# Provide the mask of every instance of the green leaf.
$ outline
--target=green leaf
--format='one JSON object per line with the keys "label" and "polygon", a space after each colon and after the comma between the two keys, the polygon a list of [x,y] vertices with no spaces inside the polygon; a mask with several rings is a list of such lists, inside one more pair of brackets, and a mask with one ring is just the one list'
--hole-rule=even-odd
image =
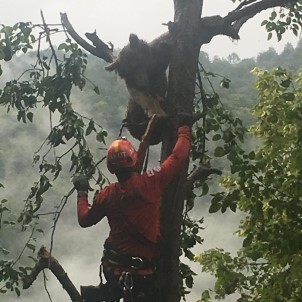
{"label": "green leaf", "polygon": [[14,289],[18,297],[20,296],[20,292],[19,288],[15,287]]}
{"label": "green leaf", "polygon": [[219,147],[216,148],[214,152],[215,157],[221,157],[225,155],[225,150],[224,148],[219,146]]}
{"label": "green leaf", "polygon": [[7,282],[6,281],[5,286],[7,289],[11,289],[12,285],[12,283],[11,282]]}
{"label": "green leaf", "polygon": [[66,43],[62,43],[58,46],[58,50],[65,50],[67,48],[67,44]]}
{"label": "green leaf", "polygon": [[261,26],[265,26],[268,22],[267,20],[263,20],[261,24]]}
{"label": "green leaf", "polygon": [[292,82],[290,78],[289,78],[285,80],[284,79],[281,83],[281,87],[282,86],[286,88],[288,88]]}
{"label": "green leaf", "polygon": [[217,202],[218,203],[214,202],[216,203],[212,203],[209,209],[209,213],[215,213],[219,211],[221,209],[222,205],[221,203]]}
{"label": "green leaf", "polygon": [[247,247],[251,245],[252,241],[252,236],[247,236],[244,240],[242,245],[243,247]]}
{"label": "green leaf", "polygon": [[106,131],[103,131],[99,132],[96,136],[96,140],[105,144],[105,137],[107,136],[107,132]]}
{"label": "green leaf", "polygon": [[22,118],[23,123],[26,123],[26,115],[24,110],[20,110],[19,112],[18,110],[17,119],[19,122]]}
{"label": "green leaf", "polygon": [[26,245],[27,249],[28,248],[34,252],[35,252],[35,248],[36,249],[35,245],[28,243]]}
{"label": "green leaf", "polygon": [[206,195],[206,193],[207,195],[209,191],[209,187],[207,183],[205,181],[202,186],[202,196]]}
{"label": "green leaf", "polygon": [[221,134],[215,134],[212,139],[213,141],[217,141],[221,139],[222,135],[221,137]]}
{"label": "green leaf", "polygon": [[88,127],[87,127],[85,135],[88,136],[92,131],[96,131],[94,124],[94,121],[92,120],[90,120]]}
{"label": "green leaf", "polygon": [[250,160],[254,160],[256,155],[255,156],[255,152],[253,151],[251,151],[248,156]]}
{"label": "green leaf", "polygon": [[290,101],[290,102],[294,101],[295,97],[295,94],[291,92],[286,92],[288,93],[284,93],[282,96],[286,101]]}
{"label": "green leaf", "polygon": [[237,208],[237,204],[235,202],[231,202],[233,203],[229,203],[231,204],[229,205],[231,210],[235,213]]}
{"label": "green leaf", "polygon": [[193,277],[191,276],[189,276],[185,278],[185,283],[188,288],[192,288],[193,286]]}
{"label": "green leaf", "polygon": [[96,86],[95,85],[94,90],[97,95],[100,95],[100,92],[98,86]]}
{"label": "green leaf", "polygon": [[271,14],[270,18],[268,19],[273,20],[274,20],[277,16],[276,10],[275,12],[274,10]]}
{"label": "green leaf", "polygon": [[28,112],[26,115],[29,121],[32,122],[33,120],[33,113],[32,112]]}
{"label": "green leaf", "polygon": [[273,114],[274,115],[270,115],[267,119],[267,122],[274,124],[278,122],[278,116]]}

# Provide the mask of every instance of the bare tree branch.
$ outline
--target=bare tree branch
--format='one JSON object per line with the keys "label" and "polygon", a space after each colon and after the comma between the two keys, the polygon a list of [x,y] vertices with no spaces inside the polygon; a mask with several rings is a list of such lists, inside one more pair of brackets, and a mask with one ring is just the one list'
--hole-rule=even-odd
{"label": "bare tree branch", "polygon": [[114,60],[113,49],[112,44],[110,44],[110,47],[106,44],[100,39],[98,37],[95,33],[89,34],[89,33],[85,35],[91,40],[94,45],[95,46],[93,46],[86,41],[77,34],[70,23],[66,14],[65,13],[61,13],[61,20],[62,24],[66,29],[69,35],[81,46],[90,53],[110,63]]}
{"label": "bare tree branch", "polygon": [[224,35],[228,36],[233,39],[240,39],[239,32],[243,24],[253,17],[257,14],[261,12],[270,8],[279,7],[283,7],[291,3],[296,3],[297,0],[264,0],[256,2],[252,0],[245,1],[234,10],[229,13],[224,17],[218,16],[203,17],[200,21],[200,45],[204,44],[209,43],[214,36],[220,35]]}
{"label": "bare tree branch", "polygon": [[23,289],[28,289],[34,282],[41,271],[47,268],[51,270],[51,271],[56,277],[63,287],[67,292],[70,297],[72,302],[84,302],[80,294],[69,278],[67,274],[63,268],[56,259],[49,254],[45,247],[41,247],[38,253],[39,261],[37,262],[30,275],[26,277],[23,281]]}
{"label": "bare tree branch", "polygon": [[220,175],[222,174],[222,171],[218,169],[212,168],[208,168],[203,166],[199,166],[188,176],[186,184],[187,188],[192,188],[193,185],[195,181],[199,181],[204,182],[209,176],[213,174]]}
{"label": "bare tree branch", "polygon": [[236,9],[236,10],[240,10],[241,8],[257,1],[259,0],[244,0],[246,1],[241,2],[237,8]]}
{"label": "bare tree branch", "polygon": [[[245,0],[234,10],[229,13],[224,18],[218,15],[201,18],[199,24],[199,44],[202,45],[210,42],[214,36],[221,35],[226,35],[235,40],[240,39],[239,32],[244,23],[259,13],[270,8],[279,7],[283,7],[291,3],[296,3],[298,0]],[[115,57],[113,54],[113,45],[109,42],[109,46],[100,39],[95,32],[91,33],[86,33],[86,37],[92,42],[92,45],[78,35],[70,23],[66,14],[61,12],[61,20],[63,25],[71,37],[81,46],[90,53],[110,63],[114,61]],[[167,32],[159,38],[164,41],[170,39],[169,31]],[[181,11],[181,9],[185,4],[181,1],[175,1],[177,4],[177,11]],[[174,22],[169,22],[169,30],[177,28],[177,20],[175,24]]]}

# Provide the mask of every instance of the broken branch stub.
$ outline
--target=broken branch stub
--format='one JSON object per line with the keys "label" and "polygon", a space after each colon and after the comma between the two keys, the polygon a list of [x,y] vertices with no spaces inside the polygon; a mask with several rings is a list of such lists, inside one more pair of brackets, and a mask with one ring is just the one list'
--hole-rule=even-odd
{"label": "broken branch stub", "polygon": [[61,13],[61,21],[67,32],[75,41],[76,42],[87,51],[93,55],[98,57],[109,63],[113,62],[115,58],[113,54],[113,48],[112,44],[109,44],[109,46],[100,39],[95,32],[93,33],[87,33],[86,36],[93,44],[93,45],[89,44],[86,40],[79,36],[70,23],[66,13]]}
{"label": "broken branch stub", "polygon": [[46,248],[43,245],[38,252],[38,256],[39,260],[34,267],[30,275],[27,276],[23,281],[23,289],[27,289],[31,286],[38,276],[41,271],[47,268],[55,275],[59,282],[69,295],[72,302],[84,302],[80,294],[72,282],[63,268],[59,263],[54,257],[50,255]]}

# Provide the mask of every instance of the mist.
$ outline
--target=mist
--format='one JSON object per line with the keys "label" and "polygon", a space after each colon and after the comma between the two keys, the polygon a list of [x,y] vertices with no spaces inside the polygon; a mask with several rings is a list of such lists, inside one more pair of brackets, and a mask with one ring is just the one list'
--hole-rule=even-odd
{"label": "mist", "polygon": [[[76,192],[68,201],[55,228],[53,247],[50,243],[54,223],[52,215],[41,215],[38,223],[43,226],[44,231],[35,239],[38,243],[37,249],[44,244],[48,250],[52,247],[52,255],[59,261],[78,290],[81,285],[98,285],[99,266],[105,240],[109,231],[106,219],[91,228],[83,229],[78,225],[76,211]],[[24,200],[30,191],[30,187],[39,178],[38,167],[32,165],[33,154],[39,149],[49,132],[49,113],[42,108],[38,108],[34,115],[34,122],[25,124],[17,122],[17,111],[11,110],[7,115],[6,108],[2,108],[0,134],[2,138],[0,148],[0,181],[5,187],[1,192],[3,198],[7,198],[10,202],[10,207],[13,213],[23,208]],[[89,57],[88,78],[90,74],[100,88],[100,95],[92,94],[92,88],[88,87],[82,91],[74,88],[71,99],[73,107],[84,115],[92,117],[108,130],[107,144],[118,135],[127,102],[127,95],[125,85],[113,74],[105,74],[102,63],[95,58]],[[222,59],[208,60],[206,55],[203,63],[211,70],[215,67],[215,72],[229,76],[232,80],[230,89],[226,91],[221,88],[217,88],[217,92],[221,95],[221,100],[245,122],[250,124],[251,120],[249,111],[251,107],[257,100],[257,95],[252,88],[251,67],[260,63],[263,68],[277,62],[285,67],[301,63],[301,46],[293,51],[289,48],[279,55],[269,51],[258,57],[258,61],[253,59],[239,61],[235,64]],[[205,240],[202,245],[194,248],[193,252],[197,254],[212,248],[222,248],[233,254],[241,247],[242,239],[234,236],[243,214],[239,212],[232,212],[209,214],[208,210],[210,205],[209,198],[200,197],[195,202],[196,206],[192,215],[197,219],[204,217],[204,230],[199,234]],[[53,301],[70,301],[69,297],[50,271],[45,270],[45,278],[41,272],[38,278],[28,290],[23,291],[17,301],[24,302],[34,301],[41,302],[49,300],[48,293]],[[72,188],[71,175],[67,169],[45,195],[41,213],[49,213],[60,204],[62,197]],[[16,257],[22,248],[29,234],[22,233],[16,226],[11,229],[1,230],[0,244],[15,252],[9,257]],[[203,290],[213,287],[214,278],[202,272],[202,268],[196,263],[189,263],[193,270],[198,274],[196,278],[192,293],[187,297],[187,301],[195,301],[200,299],[200,295]],[[1,86],[7,81],[18,77],[32,61],[19,56],[16,61],[2,65],[3,74],[0,80]],[[96,158],[102,158],[106,150],[99,150],[100,144],[92,137],[88,141]],[[157,166],[159,158],[159,145],[151,148],[150,166]],[[218,185],[219,177],[213,175],[210,184],[213,190],[221,190]],[[17,300],[15,293],[9,293],[1,296],[7,302],[12,302]],[[106,172],[106,168],[103,164],[101,168],[111,181],[115,181],[114,177]],[[254,148],[255,142],[251,140],[246,143],[248,148]],[[228,172],[228,167],[224,164],[223,169],[224,174]],[[295,64],[291,63],[287,56],[290,49],[290,57]],[[54,114],[53,119],[54,124],[59,121]],[[213,165],[222,166],[220,160]],[[32,261],[27,259],[27,264],[34,265]],[[96,185],[92,181],[91,186],[96,190]],[[224,301],[233,301],[232,296]],[[37,250],[30,255],[36,257]],[[65,152],[63,147],[59,152]],[[138,147],[138,140],[134,143]],[[94,193],[90,193],[91,200]],[[65,166],[70,166],[68,161]],[[219,87],[219,81],[215,85]],[[122,133],[129,136],[127,132]]]}

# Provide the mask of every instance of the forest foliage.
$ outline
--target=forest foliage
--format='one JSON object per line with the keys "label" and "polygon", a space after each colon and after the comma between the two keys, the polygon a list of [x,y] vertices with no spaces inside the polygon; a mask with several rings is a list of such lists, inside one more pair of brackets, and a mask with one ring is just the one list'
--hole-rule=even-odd
{"label": "forest foliage", "polygon": [[[300,125],[301,73],[295,72],[296,66],[302,66],[301,41],[296,48],[288,44],[279,56],[272,48],[254,58],[241,60],[235,53],[224,59],[215,58],[211,61],[206,53],[200,52],[200,76],[201,82],[197,83],[195,109],[197,113],[207,111],[207,118],[193,128],[192,165],[212,165],[223,171],[225,190],[214,194],[208,182],[203,183],[201,189],[196,186],[186,203],[182,236],[182,253],[191,260],[200,261],[203,270],[214,274],[217,278],[214,291],[218,299],[239,291],[242,301],[256,301],[269,294],[267,285],[274,284],[276,295],[284,297],[283,301],[298,301],[300,273],[296,269],[300,264],[300,202],[299,163]],[[3,58],[7,63],[2,65],[0,104],[2,108],[3,125],[1,133],[2,139],[0,159],[1,167],[2,199],[0,203],[0,251],[3,256],[0,261],[1,293],[11,290],[20,295],[21,280],[29,274],[34,263],[38,239],[44,236],[46,228],[51,253],[55,244],[54,237],[58,221],[74,190],[69,178],[76,173],[84,173],[93,178],[93,184],[100,188],[110,181],[102,168],[105,152],[97,149],[106,147],[106,140],[118,136],[127,101],[127,92],[123,82],[105,72],[103,63],[88,55],[68,38],[57,48],[51,45],[49,51],[30,52],[34,37],[28,24],[20,23],[18,27],[2,29],[15,36],[10,53],[2,52]],[[198,243],[202,243],[202,219],[194,220],[190,215],[195,202],[203,198],[210,199],[209,212],[232,210],[244,211],[248,215],[239,227],[238,235],[245,237],[242,248],[235,257],[219,249],[206,252],[196,257],[190,250]],[[182,264],[183,293],[193,286],[193,273],[188,265]],[[256,123],[253,133],[258,135],[262,143],[260,149],[255,149],[255,140],[246,132],[246,128]],[[28,56],[20,55],[15,63],[9,59],[20,50]],[[12,242],[11,238],[20,232],[20,243]],[[269,72],[254,68],[270,69],[278,64],[282,67]],[[204,300],[209,300],[211,295],[209,290],[202,294]],[[32,167],[27,162],[33,154]],[[48,200],[59,200],[53,206]],[[255,105],[254,116],[249,112]],[[282,281],[284,277],[288,280],[286,284]],[[74,213],[65,214],[70,218]],[[281,239],[275,243],[276,236]]]}

